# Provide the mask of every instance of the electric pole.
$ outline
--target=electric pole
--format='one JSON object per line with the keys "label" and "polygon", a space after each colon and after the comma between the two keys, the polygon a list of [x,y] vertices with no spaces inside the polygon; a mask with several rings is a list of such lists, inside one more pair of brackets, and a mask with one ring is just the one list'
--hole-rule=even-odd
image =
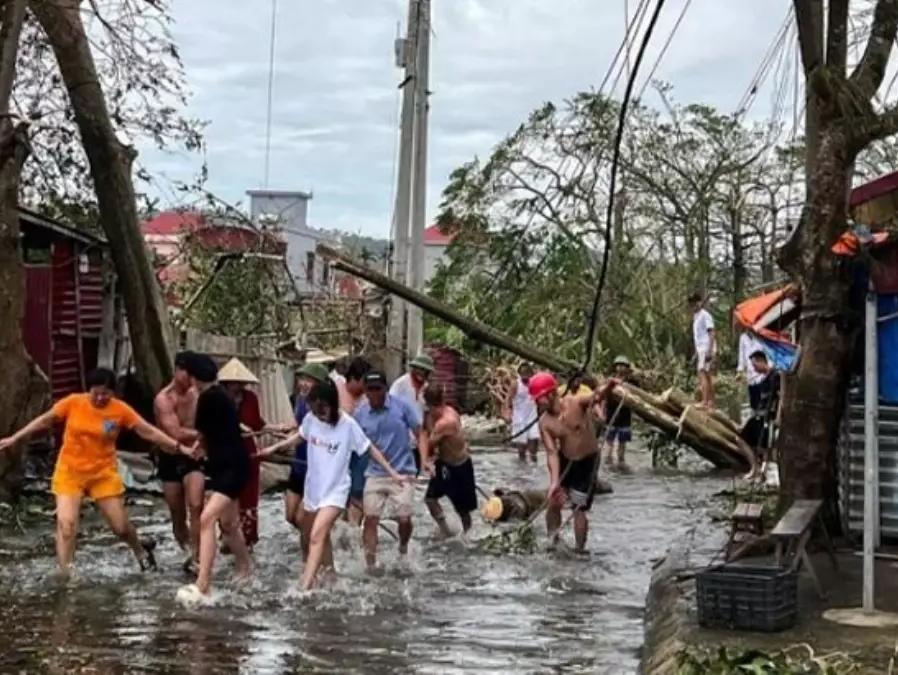
{"label": "electric pole", "polygon": [[[396,196],[392,229],[393,244],[390,271],[392,278],[401,283],[406,283],[408,263],[409,231],[413,174],[416,79],[418,20],[418,0],[409,0],[409,12],[405,38],[397,41],[396,47],[397,67],[404,68],[405,76],[401,85],[403,91],[400,127],[400,144]],[[406,303],[393,295],[387,331],[387,343],[388,349],[386,367],[389,377],[394,378],[400,374],[403,366],[402,350],[405,340]]]}
{"label": "electric pole", "polygon": [[[426,227],[427,166],[429,101],[430,0],[418,0],[417,60],[416,65],[417,76],[415,81],[414,170],[412,201],[412,216],[410,224],[410,251],[408,268],[410,285],[419,292],[424,290],[425,251],[423,238]],[[408,321],[407,335],[408,353],[412,357],[420,353],[423,347],[423,315],[420,308],[409,304],[407,313]]]}

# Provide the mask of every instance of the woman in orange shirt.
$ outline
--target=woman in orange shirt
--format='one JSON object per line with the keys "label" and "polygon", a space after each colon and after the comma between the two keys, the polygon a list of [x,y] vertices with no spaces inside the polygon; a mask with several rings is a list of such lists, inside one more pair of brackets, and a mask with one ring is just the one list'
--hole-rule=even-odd
{"label": "woman in orange shirt", "polygon": [[56,498],[57,535],[56,544],[59,569],[62,574],[68,574],[72,565],[82,499],[86,496],[93,500],[115,534],[131,548],[142,570],[156,568],[151,548],[142,544],[127,515],[124,504],[124,484],[117,470],[116,440],[123,429],[132,429],[142,438],[159,446],[167,452],[193,455],[195,450],[182,445],[142,419],[133,409],[114,395],[115,374],[107,369],[97,369],[86,376],[87,393],[71,395],[58,401],[51,409],[36,418],[16,433],[0,441],[0,453],[40,432],[50,432],[56,424],[65,423],[63,441],[50,486]]}

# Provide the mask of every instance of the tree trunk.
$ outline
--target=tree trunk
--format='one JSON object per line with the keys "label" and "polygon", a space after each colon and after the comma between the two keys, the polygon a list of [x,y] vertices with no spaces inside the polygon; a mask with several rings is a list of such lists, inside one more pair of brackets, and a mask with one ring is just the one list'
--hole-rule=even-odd
{"label": "tree trunk", "polygon": [[131,171],[136,152],[119,141],[112,125],[84,26],[81,20],[78,0],[31,0],[29,5],[51,43],[67,90],[88,159],[97,197],[101,220],[110,248],[125,306],[133,354],[140,379],[154,391],[160,389],[171,376],[170,335],[171,329],[167,313],[139,227]]}
{"label": "tree trunk", "polygon": [[802,293],[802,317],[799,323],[800,360],[795,374],[787,377],[784,384],[782,423],[778,444],[783,482],[783,494],[787,499],[810,498],[832,498],[835,493],[834,455],[840,420],[843,413],[852,339],[856,324],[848,308],[850,277],[846,263],[832,254],[830,248],[846,226],[847,192],[853,158],[846,150],[847,144],[839,128],[833,125],[820,132],[814,173],[808,187],[808,197],[801,224],[781,252],[781,263],[798,277]]}
{"label": "tree trunk", "polygon": [[[0,364],[4,385],[0,390],[0,436],[5,437],[38,413],[46,403],[48,388],[46,379],[34,365],[24,346],[22,332],[25,290],[23,265],[20,250],[20,233],[18,213],[18,193],[21,170],[28,155],[27,126],[9,116],[9,102],[15,75],[15,61],[24,12],[24,0],[6,0],[2,7],[2,25],[0,29],[0,317]],[[21,483],[22,446],[12,451],[0,454],[0,501],[8,501],[15,496]]]}

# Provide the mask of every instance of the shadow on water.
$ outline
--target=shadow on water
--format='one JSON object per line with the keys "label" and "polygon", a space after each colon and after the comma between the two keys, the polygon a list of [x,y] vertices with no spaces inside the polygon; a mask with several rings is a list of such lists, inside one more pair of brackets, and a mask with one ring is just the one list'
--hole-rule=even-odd
{"label": "shadow on water", "polygon": [[[263,538],[256,550],[257,574],[249,587],[230,587],[230,560],[219,561],[215,605],[202,609],[186,609],[174,601],[176,589],[186,581],[179,571],[180,554],[172,542],[161,504],[134,513],[140,530],[159,539],[160,574],[139,575],[125,550],[101,528],[88,526],[79,543],[77,580],[64,585],[53,577],[54,563],[45,541],[48,531],[28,533],[41,539],[40,554],[23,557],[0,553],[0,594],[6,605],[0,616],[4,647],[0,656],[0,672],[40,672],[277,673],[282,672],[359,673],[548,672],[635,673],[643,637],[643,605],[653,564],[673,541],[684,536],[701,536],[707,498],[722,487],[724,480],[703,474],[653,475],[638,452],[633,476],[611,476],[616,493],[599,498],[593,508],[589,556],[543,552],[528,556],[490,556],[458,540],[438,541],[423,504],[423,486],[416,504],[416,529],[408,562],[401,563],[389,538],[381,537],[384,576],[364,575],[358,535],[341,523],[335,541],[340,579],[329,590],[303,594],[297,590],[299,541],[282,517],[280,497],[264,497],[261,515]],[[481,487],[536,487],[546,483],[545,467],[522,466],[510,453],[482,453],[475,458]],[[489,526],[477,521],[472,539],[489,534]],[[537,530],[545,541],[542,519]]]}

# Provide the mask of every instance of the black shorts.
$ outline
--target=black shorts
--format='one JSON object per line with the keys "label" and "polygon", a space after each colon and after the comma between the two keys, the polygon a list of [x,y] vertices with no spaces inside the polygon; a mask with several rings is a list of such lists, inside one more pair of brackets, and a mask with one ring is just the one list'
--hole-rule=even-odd
{"label": "black shorts", "polygon": [[203,467],[201,463],[183,454],[174,455],[160,451],[158,456],[157,471],[159,479],[164,483],[172,482],[181,484],[186,476],[194,472],[203,472]]}
{"label": "black shorts", "polygon": [[231,466],[217,467],[209,472],[209,478],[206,486],[207,490],[220,493],[232,499],[237,499],[244,488],[249,481],[249,468],[248,463],[246,465],[240,464]]}
{"label": "black shorts", "polygon": [[741,431],[740,435],[749,446],[754,449],[769,449],[771,445],[771,439],[770,426],[764,418],[759,416],[753,416],[746,422]]}
{"label": "black shorts", "polygon": [[560,455],[561,486],[567,490],[568,498],[574,510],[587,511],[591,509],[596,489],[596,475],[599,469],[601,455],[597,454],[578,460],[569,460],[564,455]]}
{"label": "black shorts", "polygon": [[474,511],[478,508],[473,465],[469,457],[464,463],[455,466],[444,463],[440,460],[436,460],[434,476],[429,482],[425,497],[427,499],[438,499],[444,497],[449,499],[457,513],[461,515]]}
{"label": "black shorts", "polygon": [[298,467],[294,465],[291,470],[287,483],[287,490],[301,497],[304,495],[304,485],[307,471],[306,466]]}

